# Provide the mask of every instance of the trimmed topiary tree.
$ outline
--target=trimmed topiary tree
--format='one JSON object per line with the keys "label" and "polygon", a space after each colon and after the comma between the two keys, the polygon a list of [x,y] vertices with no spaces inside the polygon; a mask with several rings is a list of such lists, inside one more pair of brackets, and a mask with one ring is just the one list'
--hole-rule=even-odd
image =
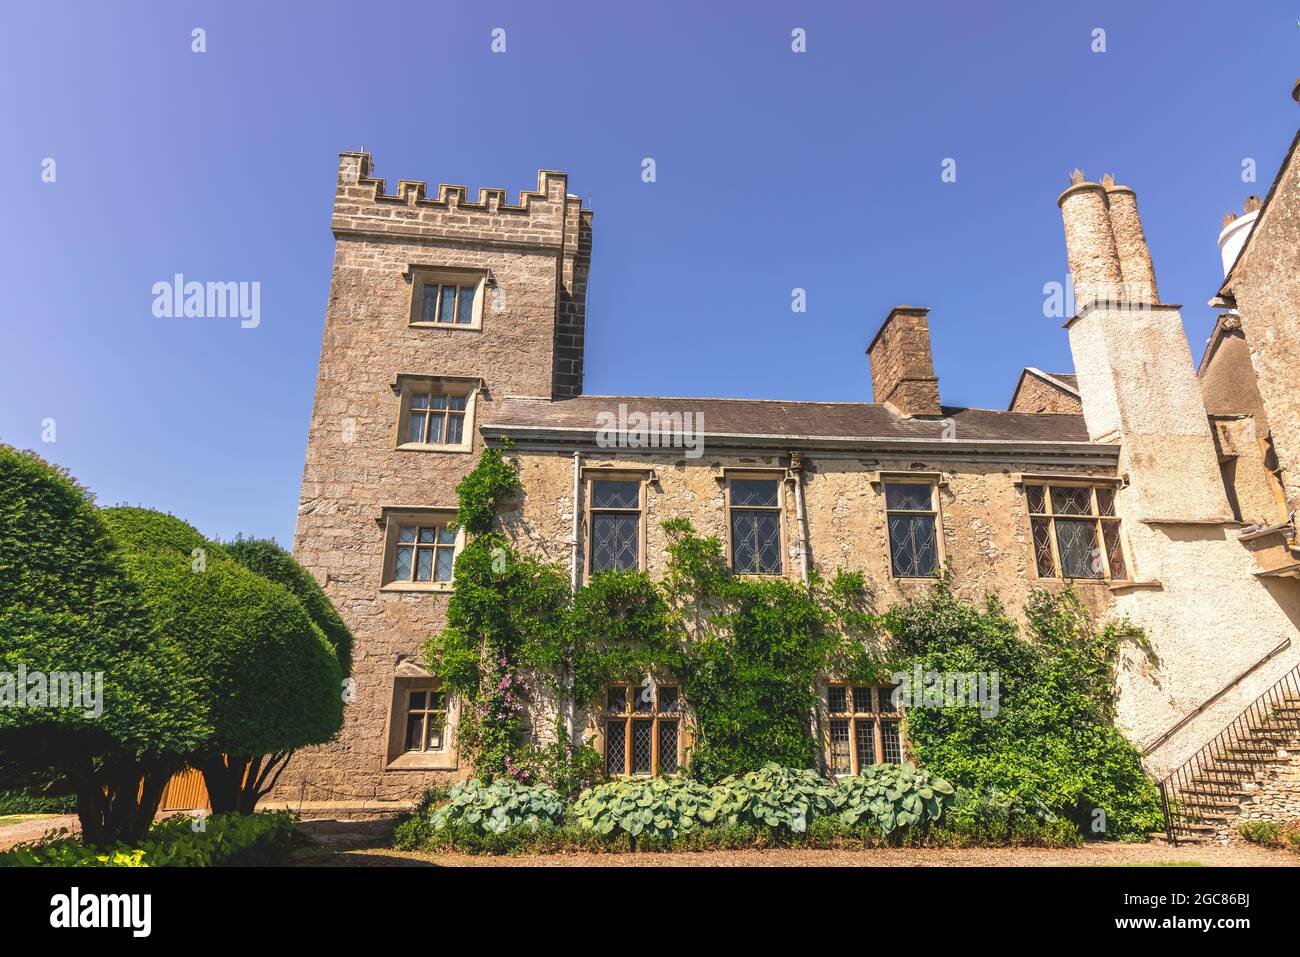
{"label": "trimmed topiary tree", "polygon": [[[294,595],[334,649],[342,678],[350,676],[353,636],[314,577],[296,561],[290,553],[272,540],[240,538],[224,546],[231,557],[244,567],[285,588]],[[210,796],[218,791],[222,792],[221,804],[226,805],[230,794],[236,797],[235,806],[229,809],[252,814],[258,800],[272,789],[292,755],[293,750],[281,750],[271,754],[259,755],[247,760],[231,755],[210,755],[201,767]],[[215,796],[212,805],[217,810]]]}
{"label": "trimmed topiary tree", "polygon": [[[152,820],[170,759],[166,755],[191,750],[210,730],[182,670],[180,654],[157,623],[144,596],[130,576],[89,493],[63,472],[31,453],[0,445],[0,704],[0,772],[10,782],[57,779],[76,793],[83,840],[96,846],[141,839]],[[75,675],[88,679],[98,698],[91,707],[35,698],[43,682],[48,693],[51,677]]]}
{"label": "trimmed topiary tree", "polygon": [[341,671],[336,651],[299,600],[288,589],[241,565],[221,546],[207,540],[182,520],[147,509],[121,507],[104,510],[105,520],[126,557],[128,568],[148,597],[180,651],[183,673],[194,682],[211,730],[196,747],[180,755],[184,762],[203,771],[215,812],[234,810],[252,812],[258,797],[269,787],[264,766],[253,767],[254,760],[329,740],[342,725]]}

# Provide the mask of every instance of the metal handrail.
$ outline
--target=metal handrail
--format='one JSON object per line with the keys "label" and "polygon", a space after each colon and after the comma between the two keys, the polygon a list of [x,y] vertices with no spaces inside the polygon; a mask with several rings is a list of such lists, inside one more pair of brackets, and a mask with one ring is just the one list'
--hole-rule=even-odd
{"label": "metal handrail", "polygon": [[1243,680],[1290,645],[1292,640],[1288,637],[1267,653],[1260,659],[1237,675],[1192,711],[1186,715],[1160,736],[1141,748],[1141,754],[1145,757],[1166,741]]}
{"label": "metal handrail", "polygon": [[1180,766],[1158,783],[1167,839],[1176,845],[1179,834],[1206,828],[1212,819],[1222,819],[1244,796],[1243,783],[1256,777],[1266,760],[1263,755],[1270,752],[1275,756],[1277,747],[1268,743],[1270,738],[1284,736],[1288,740],[1300,737],[1300,664],[1264,692],[1210,741]]}

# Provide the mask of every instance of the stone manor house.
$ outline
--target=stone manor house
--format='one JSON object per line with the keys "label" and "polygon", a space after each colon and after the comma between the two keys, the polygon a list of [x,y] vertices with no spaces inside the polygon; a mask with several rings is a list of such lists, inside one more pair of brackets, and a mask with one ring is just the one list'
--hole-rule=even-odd
{"label": "stone manor house", "polygon": [[[570,568],[575,589],[601,569],[664,569],[666,519],[682,516],[723,541],[736,572],[796,579],[845,567],[866,573],[882,609],[919,591],[947,562],[960,595],[996,593],[1019,615],[1032,589],[1074,587],[1102,618],[1127,616],[1148,631],[1156,661],[1131,648],[1121,664],[1119,723],[1158,777],[1177,767],[1300,662],[1300,554],[1293,515],[1300,504],[1300,404],[1295,383],[1300,337],[1300,162],[1293,142],[1265,199],[1252,198],[1219,236],[1226,275],[1204,277],[1220,317],[1199,365],[1189,349],[1178,306],[1161,300],[1133,189],[1076,174],[1058,201],[1078,309],[1064,324],[1075,368],[1066,374],[1025,368],[1005,410],[946,407],[932,363],[927,308],[899,304],[867,339],[872,401],[828,402],[589,395],[582,390],[592,219],[562,172],[541,171],[536,189],[509,203],[506,193],[402,180],[391,193],[365,153],[342,153],[331,220],[336,246],[294,547],[356,634],[355,691],[338,741],[296,754],[273,798],[306,807],[375,808],[409,801],[434,781],[468,773],[457,755],[457,710],[420,659],[423,639],[443,625],[461,535],[454,529],[455,487],[487,448],[507,439],[524,488],[502,519],[517,545]],[[653,694],[618,685],[572,719],[575,738],[593,737],[611,773],[672,773],[689,761],[689,701],[670,676],[659,676]],[[846,774],[869,762],[899,760],[907,746],[887,690],[838,685],[827,676],[819,719],[828,770]],[[634,441],[639,415],[699,427],[696,450]],[[549,734],[552,722],[537,714],[536,734]]]}

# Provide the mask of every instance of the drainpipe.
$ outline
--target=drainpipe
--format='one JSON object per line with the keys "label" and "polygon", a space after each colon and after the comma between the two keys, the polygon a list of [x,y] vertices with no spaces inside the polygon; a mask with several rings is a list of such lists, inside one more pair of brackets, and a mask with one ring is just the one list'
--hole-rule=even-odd
{"label": "drainpipe", "polygon": [[[573,511],[571,549],[571,593],[576,595],[579,583],[578,557],[579,553],[580,519],[579,503],[581,462],[581,453],[575,449],[573,456],[573,487],[572,505]],[[565,710],[565,727],[570,747],[573,743],[577,704],[573,701],[572,688],[572,674],[565,674],[564,681],[568,694],[568,704]]]}
{"label": "drainpipe", "polygon": [[571,553],[571,592],[576,595],[579,582],[578,560],[579,548],[580,522],[579,501],[581,461],[581,453],[575,450],[573,454],[573,507]]}
{"label": "drainpipe", "polygon": [[802,474],[802,453],[792,451],[790,455],[791,461],[789,472],[793,479],[795,492],[797,519],[798,540],[800,554],[801,576],[803,582],[808,583],[808,572],[807,523],[803,491]]}

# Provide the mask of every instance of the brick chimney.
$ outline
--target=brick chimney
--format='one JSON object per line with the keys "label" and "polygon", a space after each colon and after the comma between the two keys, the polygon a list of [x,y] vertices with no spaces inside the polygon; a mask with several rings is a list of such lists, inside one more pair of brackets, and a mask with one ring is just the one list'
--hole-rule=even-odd
{"label": "brick chimney", "polygon": [[873,384],[873,402],[887,404],[903,416],[942,415],[931,349],[927,308],[901,305],[892,309],[867,349]]}

